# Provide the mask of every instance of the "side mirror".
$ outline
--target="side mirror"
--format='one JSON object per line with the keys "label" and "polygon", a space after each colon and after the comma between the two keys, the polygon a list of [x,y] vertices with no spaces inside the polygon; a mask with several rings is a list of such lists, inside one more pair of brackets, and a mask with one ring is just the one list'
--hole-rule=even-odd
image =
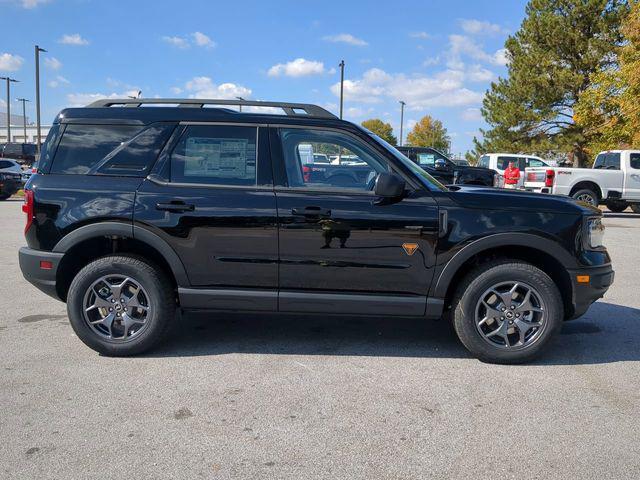
{"label": "side mirror", "polygon": [[435,162],[435,168],[438,170],[443,170],[447,169],[447,164],[445,160],[443,159],[437,159]]}
{"label": "side mirror", "polygon": [[398,175],[386,173],[380,173],[376,179],[374,192],[377,196],[385,198],[398,198],[402,196],[405,190],[406,182],[400,177]]}

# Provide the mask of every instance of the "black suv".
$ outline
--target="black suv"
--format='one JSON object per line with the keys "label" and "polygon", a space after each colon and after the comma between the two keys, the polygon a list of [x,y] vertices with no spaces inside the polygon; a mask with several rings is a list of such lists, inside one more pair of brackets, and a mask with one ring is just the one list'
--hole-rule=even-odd
{"label": "black suv", "polygon": [[36,145],[28,143],[7,143],[0,146],[0,158],[10,158],[19,161],[19,163],[30,165],[35,161],[36,151]]}
{"label": "black suv", "polygon": [[396,148],[402,153],[442,183],[446,185],[456,184],[477,185],[492,187],[498,185],[499,175],[495,170],[483,167],[475,167],[456,164],[445,155],[434,148],[426,147],[401,146]]}
{"label": "black suv", "polygon": [[[314,105],[242,101],[132,99],[100,101],[83,108],[64,109],[56,119],[43,147],[38,172],[27,182],[24,207],[26,244],[19,252],[21,270],[28,281],[50,295],[67,303],[69,319],[80,340],[105,355],[133,355],[153,347],[168,333],[177,309],[399,316],[450,318],[463,344],[480,359],[504,363],[524,362],[536,356],[559,329],[563,320],[581,315],[614,281],[610,258],[602,243],[601,211],[568,198],[463,186],[446,187],[375,135]],[[343,186],[327,183],[324,177],[310,175],[304,162],[314,153],[330,156],[332,151],[354,160],[354,168],[369,167],[358,184]],[[264,107],[284,111],[284,115],[256,112]],[[149,109],[146,104],[172,104]],[[244,105],[242,113],[230,108]]]}

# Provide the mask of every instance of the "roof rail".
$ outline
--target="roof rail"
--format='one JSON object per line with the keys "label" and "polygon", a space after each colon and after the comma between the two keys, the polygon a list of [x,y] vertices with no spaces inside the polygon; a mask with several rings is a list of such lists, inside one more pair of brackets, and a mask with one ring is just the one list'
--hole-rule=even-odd
{"label": "roof rail", "polygon": [[270,102],[266,101],[240,100],[212,99],[196,99],[190,98],[186,99],[174,98],[156,98],[134,99],[126,98],[128,99],[104,99],[96,101],[86,106],[91,108],[119,106],[128,107],[139,107],[142,105],[153,104],[160,105],[164,104],[171,105],[178,105],[178,107],[183,107],[202,108],[206,105],[247,106],[281,108],[287,116],[305,116],[323,118],[337,118],[336,116],[325,109],[316,105],[299,103]]}

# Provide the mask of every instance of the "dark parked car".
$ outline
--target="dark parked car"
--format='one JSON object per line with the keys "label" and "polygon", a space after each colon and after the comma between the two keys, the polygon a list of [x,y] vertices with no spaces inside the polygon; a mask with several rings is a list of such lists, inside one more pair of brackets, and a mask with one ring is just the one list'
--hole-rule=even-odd
{"label": "dark parked car", "polygon": [[30,165],[35,161],[36,149],[36,145],[28,143],[5,143],[0,149],[0,157],[13,159],[18,161],[23,164]]}
{"label": "dark parked car", "polygon": [[445,155],[437,150],[429,147],[416,147],[404,146],[395,148],[417,164],[435,178],[445,185],[458,184],[493,186],[497,186],[499,181],[499,174],[494,170],[481,167],[474,167],[457,164],[451,160]]}
{"label": "dark parked car", "polygon": [[23,184],[22,179],[22,171],[20,165],[15,160],[9,159],[0,159],[0,201],[8,199],[21,188]]}
{"label": "dark parked car", "polygon": [[[505,363],[525,362],[538,355],[567,319],[582,315],[611,285],[614,274],[604,242],[600,210],[563,198],[489,188],[457,186],[446,187],[377,136],[314,105],[243,101],[131,99],[99,101],[85,108],[66,109],[56,118],[43,147],[37,175],[32,176],[25,188],[26,243],[18,255],[23,275],[42,291],[67,303],[68,316],[77,336],[90,347],[106,355],[134,355],[153,347],[169,333],[177,309],[298,313],[302,322],[309,313],[451,319],[461,342],[481,360]],[[355,184],[339,186],[304,171],[310,156],[337,151],[348,158],[354,168],[370,170]],[[287,115],[232,111],[220,105],[280,107]],[[140,107],[165,103],[173,106]]]}

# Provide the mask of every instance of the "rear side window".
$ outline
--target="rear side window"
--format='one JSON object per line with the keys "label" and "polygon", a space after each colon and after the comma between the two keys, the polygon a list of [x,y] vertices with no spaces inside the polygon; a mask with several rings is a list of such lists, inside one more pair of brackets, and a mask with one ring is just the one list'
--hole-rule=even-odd
{"label": "rear side window", "polygon": [[136,135],[144,127],[125,125],[78,125],[68,124],[65,129],[56,152],[50,173],[67,174],[87,174],[94,166],[115,149]]}
{"label": "rear side window", "polygon": [[594,168],[602,169],[619,170],[620,168],[620,153],[603,153],[598,155],[594,163]]}
{"label": "rear side window", "polygon": [[193,125],[186,128],[174,150],[171,155],[171,181],[178,183],[245,186],[251,186],[256,185],[256,157],[257,127],[214,125]]}

